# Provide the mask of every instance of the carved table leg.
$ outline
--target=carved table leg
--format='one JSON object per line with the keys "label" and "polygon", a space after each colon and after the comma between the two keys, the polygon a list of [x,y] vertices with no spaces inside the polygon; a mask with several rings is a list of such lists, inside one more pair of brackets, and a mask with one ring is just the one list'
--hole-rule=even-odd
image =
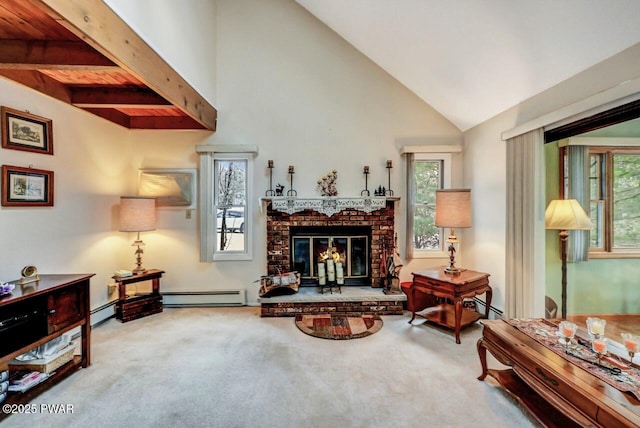
{"label": "carved table leg", "polygon": [[490,308],[492,300],[492,289],[489,287],[486,292],[485,305],[485,313],[484,318],[487,319],[489,318]]}
{"label": "carved table leg", "polygon": [[415,294],[415,288],[412,283],[412,285],[410,289],[411,298],[412,308],[412,317],[410,321],[409,322],[410,325],[414,319],[416,315],[415,306],[416,299]]}
{"label": "carved table leg", "polygon": [[456,299],[455,302],[455,329],[456,343],[459,344],[461,343],[460,339],[460,335],[462,315],[462,299]]}
{"label": "carved table leg", "polygon": [[483,338],[479,338],[477,342],[477,349],[482,369],[482,374],[478,378],[478,380],[484,380],[488,373],[486,352],[486,348],[484,345]]}

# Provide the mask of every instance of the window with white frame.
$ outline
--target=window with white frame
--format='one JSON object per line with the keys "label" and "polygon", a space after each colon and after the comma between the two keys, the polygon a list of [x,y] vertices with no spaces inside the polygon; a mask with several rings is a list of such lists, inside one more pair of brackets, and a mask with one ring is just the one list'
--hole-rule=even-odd
{"label": "window with white frame", "polygon": [[200,154],[200,192],[202,203],[200,207],[201,221],[201,261],[246,260],[252,260],[252,191],[251,186],[252,180],[253,158],[258,148],[242,146],[217,145],[215,146],[198,146],[197,150]]}
{"label": "window with white frame", "polygon": [[437,189],[450,188],[451,178],[451,153],[409,153],[407,157],[407,254],[408,258],[444,257],[444,248],[443,229],[435,226],[435,194]]}

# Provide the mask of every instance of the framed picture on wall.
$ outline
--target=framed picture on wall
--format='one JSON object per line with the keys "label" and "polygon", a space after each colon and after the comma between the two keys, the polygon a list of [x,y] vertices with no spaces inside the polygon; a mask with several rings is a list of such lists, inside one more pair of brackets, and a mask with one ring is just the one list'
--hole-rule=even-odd
{"label": "framed picture on wall", "polygon": [[53,143],[52,120],[41,117],[28,113],[2,106],[0,109],[1,120],[2,148],[20,150],[39,153],[53,155]]}
{"label": "framed picture on wall", "polygon": [[157,208],[171,208],[194,209],[197,207],[197,169],[139,169],[138,196],[155,197]]}
{"label": "framed picture on wall", "polygon": [[1,202],[2,206],[20,206],[24,207],[33,206],[53,206],[54,198],[54,172],[50,171],[31,168],[26,168],[6,165],[2,165],[1,172]]}

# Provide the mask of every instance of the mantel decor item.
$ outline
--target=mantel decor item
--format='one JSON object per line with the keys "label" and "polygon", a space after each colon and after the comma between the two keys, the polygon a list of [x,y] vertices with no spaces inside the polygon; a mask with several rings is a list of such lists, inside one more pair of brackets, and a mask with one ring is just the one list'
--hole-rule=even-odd
{"label": "mantel decor item", "polygon": [[2,106],[0,111],[2,126],[2,147],[8,149],[12,149],[39,153],[53,155],[53,143],[52,120],[41,117],[25,112]]}
{"label": "mantel decor item", "polygon": [[394,194],[395,193],[391,190],[390,181],[391,169],[393,168],[391,159],[386,161],[386,166],[388,173],[388,186],[386,190],[385,191],[384,195],[389,196],[393,196]]}
{"label": "mantel decor item", "polygon": [[132,245],[138,247],[135,252],[136,260],[136,267],[133,271],[134,274],[140,274],[146,272],[146,269],[142,267],[142,258],[144,243],[140,238],[140,232],[156,230],[156,222],[155,199],[146,197],[134,197],[122,196],[120,203],[120,231],[127,232],[137,232],[137,238]]}
{"label": "mantel decor item", "polygon": [[561,245],[561,267],[562,271],[561,288],[562,297],[561,312],[562,319],[566,319],[567,311],[567,242],[569,235],[569,230],[590,230],[592,226],[591,220],[579,203],[574,199],[566,200],[552,200],[549,204],[545,212],[545,229],[559,230],[559,234]]}
{"label": "mantel decor item", "polygon": [[269,189],[265,192],[265,196],[276,196],[276,192],[273,190],[272,177],[272,171],[274,166],[273,161],[274,160],[268,160],[268,164],[267,166],[269,170]]}
{"label": "mantel decor item", "polygon": [[471,193],[470,189],[441,189],[436,191],[435,223],[436,227],[450,228],[450,234],[446,241],[449,243],[448,249],[450,262],[449,266],[443,271],[448,274],[458,274],[465,269],[460,269],[455,266],[455,255],[459,247],[459,241],[455,233],[455,228],[467,228],[471,227]]}
{"label": "mantel decor item", "polygon": [[318,187],[320,188],[321,194],[323,196],[337,196],[338,192],[336,187],[337,175],[337,170],[333,169],[333,170],[322,177],[321,179],[317,180]]}
{"label": "mantel decor item", "polygon": [[31,168],[25,168],[6,165],[2,165],[2,181],[1,202],[2,206],[28,207],[43,206],[53,206],[54,202],[54,172],[50,171]]}
{"label": "mantel decor item", "polygon": [[364,166],[363,175],[364,173],[365,179],[365,189],[361,191],[361,196],[370,196],[370,193],[368,189],[368,180],[369,170],[369,166]]}
{"label": "mantel decor item", "polygon": [[287,192],[287,196],[291,196],[293,197],[297,196],[297,192],[293,187],[293,176],[295,173],[293,164],[288,167],[288,172],[290,176],[290,188]]}

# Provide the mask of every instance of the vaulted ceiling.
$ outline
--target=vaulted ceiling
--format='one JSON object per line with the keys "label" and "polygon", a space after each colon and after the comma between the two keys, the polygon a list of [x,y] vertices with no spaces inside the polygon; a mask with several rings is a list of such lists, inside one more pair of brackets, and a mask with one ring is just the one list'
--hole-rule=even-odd
{"label": "vaulted ceiling", "polygon": [[500,113],[635,44],[640,42],[640,1],[635,0],[388,0],[295,0],[312,14],[464,131]]}
{"label": "vaulted ceiling", "polygon": [[217,111],[100,0],[1,0],[0,5],[0,75],[130,129],[198,129],[215,130]]}

